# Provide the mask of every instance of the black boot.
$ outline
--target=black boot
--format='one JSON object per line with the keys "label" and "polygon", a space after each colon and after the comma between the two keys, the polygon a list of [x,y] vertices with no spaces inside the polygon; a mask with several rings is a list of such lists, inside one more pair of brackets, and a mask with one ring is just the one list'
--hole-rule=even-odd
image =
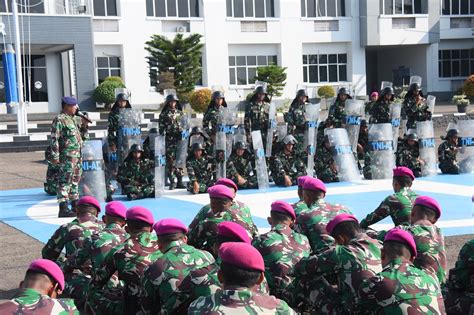
{"label": "black boot", "polygon": [[67,202],[61,202],[59,205],[59,210],[58,217],[61,218],[70,217],[74,217],[76,216],[75,212],[71,211],[68,207]]}
{"label": "black boot", "polygon": [[183,184],[183,180],[182,176],[177,176],[177,183],[176,188],[181,189],[183,189],[187,187]]}
{"label": "black boot", "polygon": [[176,188],[176,184],[174,180],[174,178],[170,177],[169,178],[170,183],[169,186],[169,190],[174,190]]}

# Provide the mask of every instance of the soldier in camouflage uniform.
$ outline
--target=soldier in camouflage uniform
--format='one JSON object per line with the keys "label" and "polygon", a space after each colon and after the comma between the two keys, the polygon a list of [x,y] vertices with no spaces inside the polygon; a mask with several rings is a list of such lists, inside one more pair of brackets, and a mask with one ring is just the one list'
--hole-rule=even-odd
{"label": "soldier in camouflage uniform", "polygon": [[[59,227],[45,245],[42,250],[42,257],[56,262],[61,264],[62,259],[61,254],[64,247],[66,260],[69,256],[76,255],[78,250],[82,248],[85,241],[88,237],[101,231],[104,227],[103,223],[96,218],[100,210],[100,204],[94,197],[86,196],[78,200],[76,208],[77,218],[70,222]],[[88,258],[81,266],[77,266],[72,270],[65,270],[66,285],[62,295],[73,298],[78,308],[82,310],[85,300],[85,294],[91,274],[91,262]]]}
{"label": "soldier in camouflage uniform", "polygon": [[247,136],[247,142],[252,144],[251,137],[251,132],[260,129],[264,148],[266,147],[267,134],[269,122],[269,114],[270,100],[267,95],[266,89],[262,86],[257,86],[253,95],[250,100],[246,106],[245,110],[244,123],[245,129]]}
{"label": "soldier in camouflage uniform", "polygon": [[447,136],[442,138],[444,140],[438,148],[438,155],[439,167],[444,174],[459,174],[459,168],[456,157],[458,150],[458,129],[451,129],[447,131]]}
{"label": "soldier in camouflage uniform", "polygon": [[154,161],[155,155],[154,149],[154,144],[150,143],[155,140],[155,137],[158,133],[158,129],[155,127],[151,127],[148,132],[148,136],[146,138],[143,142],[143,149],[145,158]]}
{"label": "soldier in camouflage uniform", "polygon": [[367,121],[366,119],[362,119],[361,121],[357,147],[357,156],[358,160],[363,160],[365,155],[368,153],[369,149],[368,130],[368,126]]}
{"label": "soldier in camouflage uniform", "polygon": [[234,144],[234,149],[227,162],[227,176],[237,185],[239,189],[252,189],[258,187],[258,183],[256,177],[256,173],[254,165],[255,163],[255,159],[253,155],[249,152],[247,144],[243,141],[239,141]]}
{"label": "soldier in camouflage uniform", "polygon": [[298,187],[297,192],[299,200],[293,204],[292,205],[293,208],[295,212],[296,218],[303,211],[307,208],[307,206],[303,198],[303,187],[304,183],[307,178],[312,178],[311,176],[303,175],[305,176],[300,176],[297,181],[298,183]]}
{"label": "soldier in camouflage uniform", "polygon": [[369,114],[372,108],[377,101],[379,96],[379,93],[375,91],[370,94],[370,99],[365,105],[364,111],[367,118],[368,115],[369,117]]}
{"label": "soldier in camouflage uniform", "polygon": [[424,271],[415,267],[412,263],[417,254],[416,246],[411,234],[400,229],[395,228],[388,232],[385,238],[382,253],[382,262],[383,270],[373,277],[364,280],[358,290],[357,311],[358,314],[445,314],[444,305],[439,284],[435,277],[428,274]]}
{"label": "soldier in camouflage uniform", "polygon": [[392,103],[394,99],[394,92],[392,87],[387,86],[383,90],[380,97],[371,109],[369,113],[370,117],[369,123],[372,124],[390,123],[391,121],[390,108]]}
{"label": "soldier in camouflage uniform", "polygon": [[90,283],[90,295],[100,294],[103,288],[108,282],[111,277],[117,272],[119,280],[123,281],[124,285],[123,294],[123,314],[136,314],[140,309],[140,298],[143,294],[141,285],[144,272],[147,267],[162,255],[159,249],[156,234],[152,232],[152,227],[154,223],[153,215],[148,209],[139,206],[135,206],[128,209],[126,213],[126,229],[130,236],[125,242],[114,248],[110,254],[106,256],[105,260],[102,265],[95,273]]}
{"label": "soldier in camouflage uniform", "polygon": [[137,144],[133,144],[127,157],[119,168],[117,180],[121,185],[123,194],[127,195],[128,199],[131,200],[140,199],[150,197],[154,197],[154,186],[153,161],[146,159],[143,153],[142,147]]}
{"label": "soldier in camouflage uniform", "polygon": [[283,139],[284,149],[271,158],[270,163],[270,168],[275,184],[279,186],[284,186],[286,187],[298,184],[297,183],[297,178],[303,175],[305,175],[306,171],[305,166],[301,158],[294,149],[294,147],[297,142],[295,138],[291,135],[288,135]]}
{"label": "soldier in camouflage uniform", "polygon": [[55,196],[57,195],[57,191],[58,179],[59,169],[58,165],[56,165],[52,163],[52,152],[50,144],[46,149],[45,152],[45,159],[47,162],[47,168],[46,179],[44,183],[44,191],[49,195]]}
{"label": "soldier in camouflage uniform", "polygon": [[20,282],[20,289],[10,300],[4,303],[0,304],[0,314],[5,315],[30,314],[50,314],[67,315],[69,314],[80,315],[71,299],[57,299],[64,287],[64,276],[60,268],[54,262],[44,259],[37,259],[30,264],[26,273],[24,280]]}
{"label": "soldier in camouflage uniform", "polygon": [[[83,118],[80,126],[76,121],[74,116],[78,109],[76,99],[72,97],[62,97],[62,112],[53,119],[51,130],[51,163],[59,168],[58,172],[57,197],[59,205],[59,217],[75,217],[74,208],[76,203],[79,198],[78,186],[82,172],[82,167],[81,150],[84,140],[88,140],[88,133],[87,120]],[[68,201],[71,201],[71,211],[68,207]]]}
{"label": "soldier in camouflage uniform", "polygon": [[443,290],[445,301],[446,310],[448,314],[473,314],[474,310],[474,239],[471,239],[462,247],[454,268],[449,271],[449,277],[445,287]]}
{"label": "soldier in camouflage uniform", "polygon": [[220,91],[214,91],[211,96],[211,100],[203,117],[203,129],[211,138],[211,146],[207,149],[209,150],[208,154],[213,154],[217,131],[217,125],[219,113],[221,107],[227,107],[227,104],[225,100],[224,93]]}
{"label": "soldier in camouflage uniform", "polygon": [[424,121],[431,120],[432,113],[428,111],[428,107],[422,93],[421,87],[416,82],[409,86],[409,90],[406,94],[403,102],[402,109],[402,118],[407,118],[406,129],[416,129],[416,121]]}
{"label": "soldier in camouflage uniform", "polygon": [[306,149],[304,146],[305,142],[306,120],[305,112],[306,105],[309,105],[308,101],[308,97],[307,93],[305,89],[301,89],[297,91],[296,96],[292,102],[289,109],[288,113],[285,117],[285,121],[287,122],[287,135],[293,135],[297,141],[295,148],[295,152],[299,155],[306,155]]}
{"label": "soldier in camouflage uniform", "polygon": [[202,144],[200,143],[194,143],[191,148],[192,154],[187,156],[186,166],[189,179],[187,186],[188,191],[194,194],[203,193],[207,192],[208,187],[212,185],[213,181],[212,176],[213,173],[211,169],[212,160],[206,153]]}
{"label": "soldier in camouflage uniform", "polygon": [[[182,178],[184,174],[184,170],[176,167],[177,144],[181,137],[182,128],[181,126],[181,122],[183,115],[182,107],[176,95],[171,94],[166,97],[164,106],[159,117],[159,131],[160,135],[165,135],[166,149],[166,162],[167,174],[170,184],[169,189],[172,190],[176,188],[186,188],[182,182]],[[177,181],[175,184],[175,177]]]}
{"label": "soldier in camouflage uniform", "polygon": [[194,301],[189,307],[188,314],[225,314],[229,313],[242,314],[256,314],[260,313],[271,314],[296,314],[285,302],[274,297],[255,292],[255,288],[263,281],[265,268],[263,259],[259,252],[249,244],[228,242],[222,245],[219,250],[219,256],[222,260],[221,266],[219,272],[219,278],[221,281],[224,289],[206,297],[201,297]]}
{"label": "soldier in camouflage uniform", "polygon": [[411,212],[414,202],[417,196],[415,192],[411,189],[412,183],[415,178],[412,171],[405,167],[398,167],[393,170],[393,176],[392,185],[395,193],[385,198],[377,208],[371,213],[366,216],[360,223],[361,228],[366,229],[370,226],[382,220],[390,215],[396,227],[397,226],[404,223],[409,225]]}
{"label": "soldier in camouflage uniform", "polygon": [[396,166],[403,166],[409,168],[413,173],[415,177],[421,177],[421,167],[424,162],[420,159],[419,152],[419,147],[417,134],[412,132],[407,134],[404,141],[397,147],[396,158]]}
{"label": "soldier in camouflage uniform", "polygon": [[351,213],[349,209],[344,206],[337,204],[330,204],[325,202],[324,198],[326,194],[326,188],[323,182],[315,178],[309,178],[305,180],[303,187],[303,197],[307,206],[296,219],[295,228],[294,228],[296,232],[301,233],[307,236],[310,242],[313,253],[333,245],[334,239],[327,233],[326,228],[327,223],[340,213]]}
{"label": "soldier in camouflage uniform", "polygon": [[331,149],[329,139],[327,136],[324,136],[323,141],[317,148],[315,156],[315,170],[317,177],[326,183],[335,182],[339,182],[338,175],[336,166]]}
{"label": "soldier in camouflage uniform", "polygon": [[203,146],[204,154],[209,156],[212,155],[212,140],[205,130],[204,132],[202,127],[198,126],[194,126],[191,130],[189,139],[187,140],[189,141],[188,146],[188,156],[192,155],[192,145],[191,141],[194,135],[195,136],[203,139]]}
{"label": "soldier in camouflage uniform", "polygon": [[272,229],[267,233],[263,234],[254,239],[253,246],[260,252],[264,259],[265,265],[265,275],[270,287],[270,294],[280,298],[282,298],[293,278],[289,274],[295,264],[303,258],[309,256],[311,249],[307,237],[292,230],[296,218],[296,214],[291,205],[283,201],[277,201],[272,203],[271,208],[271,216],[267,219]]}
{"label": "soldier in camouflage uniform", "polygon": [[[305,305],[306,309],[318,310],[324,313],[333,314],[354,314],[355,300],[359,286],[363,280],[373,276],[383,269],[380,263],[381,255],[381,244],[361,231],[357,220],[353,215],[345,214],[340,214],[328,223],[327,231],[336,241],[336,245],[326,250],[302,259],[294,268],[294,274],[298,281],[306,282],[310,292],[305,292],[303,300],[310,305]],[[324,287],[326,283],[325,279],[336,278],[336,295],[326,295]]]}
{"label": "soldier in camouflage uniform", "polygon": [[188,230],[186,226],[176,219],[164,219],[155,224],[154,229],[158,237],[158,244],[163,255],[150,265],[145,271],[143,278],[143,287],[142,306],[145,314],[154,313],[171,314],[176,311],[187,306],[187,301],[191,294],[190,288],[182,286],[183,280],[190,275],[191,271],[211,265],[214,261],[213,256],[208,252],[197,249],[187,244],[186,234]]}
{"label": "soldier in camouflage uniform", "polygon": [[116,151],[118,146],[118,135],[120,116],[120,109],[124,109],[126,108],[130,109],[132,108],[130,104],[128,95],[125,93],[121,93],[117,95],[116,100],[109,113],[108,118],[108,131],[107,138],[110,151]]}
{"label": "soldier in camouflage uniform", "polygon": [[317,132],[317,146],[319,147],[324,143],[325,137],[325,129],[328,129],[335,128],[335,126],[333,121],[331,118],[327,118],[324,122],[322,122],[318,125]]}
{"label": "soldier in camouflage uniform", "polygon": [[345,123],[346,118],[345,107],[345,101],[348,99],[352,99],[347,88],[343,87],[341,87],[338,92],[337,98],[336,99],[329,109],[328,114],[328,118],[330,118],[334,123],[335,128],[342,128]]}

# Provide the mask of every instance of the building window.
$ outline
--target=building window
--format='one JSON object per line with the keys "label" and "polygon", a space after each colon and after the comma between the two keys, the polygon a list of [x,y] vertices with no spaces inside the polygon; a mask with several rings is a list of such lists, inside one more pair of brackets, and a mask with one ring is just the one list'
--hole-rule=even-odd
{"label": "building window", "polygon": [[275,17],[275,0],[226,0],[226,9],[228,17],[241,18],[264,18]]}
{"label": "building window", "polygon": [[110,56],[106,57],[96,57],[96,66],[97,72],[98,84],[102,83],[106,77],[112,76],[116,76],[120,77],[121,75],[121,64],[120,57]]}
{"label": "building window", "polygon": [[[21,1],[17,4],[18,6],[18,12],[21,13],[41,14],[45,13],[44,8],[44,0],[30,0],[27,2]],[[11,13],[11,1],[5,0],[4,1],[0,1],[0,13]]]}
{"label": "building window", "polygon": [[94,0],[93,3],[94,12],[94,16],[117,16],[117,11],[116,0]]}
{"label": "building window", "polygon": [[419,14],[428,14],[428,0],[380,0],[380,15],[398,15]]}
{"label": "building window", "polygon": [[474,0],[443,0],[442,3],[442,14],[445,15],[465,15],[474,14]]}
{"label": "building window", "polygon": [[470,48],[472,49],[439,50],[439,77],[447,78],[456,77],[466,77],[473,73],[474,73],[474,48]]}
{"label": "building window", "polygon": [[345,16],[345,0],[301,0],[301,17],[336,17]]}
{"label": "building window", "polygon": [[270,56],[229,56],[229,71],[230,85],[249,85],[255,83],[255,78],[257,74],[257,68],[267,66],[273,64],[277,64],[277,55],[272,55]]}
{"label": "building window", "polygon": [[184,18],[195,17],[199,17],[199,0],[146,0],[146,10],[147,16],[156,17],[177,17]]}
{"label": "building window", "polygon": [[306,83],[335,82],[342,82],[347,81],[347,54],[314,54],[310,55],[303,55],[303,81]]}

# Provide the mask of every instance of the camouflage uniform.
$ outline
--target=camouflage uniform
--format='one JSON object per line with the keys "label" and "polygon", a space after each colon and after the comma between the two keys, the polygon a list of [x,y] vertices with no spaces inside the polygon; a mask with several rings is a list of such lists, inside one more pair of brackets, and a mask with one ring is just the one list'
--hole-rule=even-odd
{"label": "camouflage uniform", "polygon": [[376,101],[370,101],[365,104],[365,106],[364,111],[366,115],[366,116],[371,115],[369,114],[371,110],[375,105]]}
{"label": "camouflage uniform", "polygon": [[457,153],[454,149],[457,147],[447,141],[443,141],[438,148],[438,155],[439,167],[443,173],[448,174],[458,174],[459,170],[456,157]]}
{"label": "camouflage uniform", "polygon": [[292,206],[295,212],[296,217],[298,217],[302,212],[307,211],[308,208],[306,204],[303,200],[301,200],[293,204],[292,205]]}
{"label": "camouflage uniform", "polygon": [[154,195],[154,183],[153,162],[144,158],[144,155],[137,161],[131,156],[133,152],[130,152],[128,156],[120,167],[117,176],[117,180],[121,185],[123,194],[127,195],[129,200],[145,198],[150,197]]}
{"label": "camouflage uniform", "polygon": [[253,245],[263,256],[265,264],[265,277],[268,281],[271,295],[281,298],[292,280],[289,274],[295,264],[303,258],[309,256],[311,249],[307,237],[294,231],[287,225],[278,224],[272,228],[270,232],[260,235],[253,241]]}
{"label": "camouflage uniform", "polygon": [[220,107],[213,105],[214,106],[209,106],[204,114],[203,119],[203,128],[206,133],[210,136],[215,136],[217,132],[217,127],[219,112]]}
{"label": "camouflage uniform", "polygon": [[369,113],[370,115],[370,121],[369,119],[370,124],[391,123],[390,114],[390,108],[391,102],[384,99],[382,99],[377,101],[371,109]]}
{"label": "camouflage uniform", "polygon": [[368,153],[369,149],[369,146],[368,133],[369,132],[365,133],[360,132],[358,138],[358,144],[362,147],[363,151],[362,153],[358,153],[357,156],[358,160],[363,160],[366,153]]}
{"label": "camouflage uniform", "polygon": [[443,291],[444,291],[446,311],[450,314],[472,314],[474,310],[474,239],[470,239],[462,248],[460,252],[454,268],[449,271],[449,278]]}
{"label": "camouflage uniform", "polygon": [[159,120],[159,132],[161,135],[165,135],[166,155],[166,162],[167,172],[170,182],[170,183],[174,183],[174,179],[177,177],[179,181],[180,181],[184,173],[185,172],[181,169],[176,168],[177,145],[181,137],[181,133],[182,129],[181,125],[181,121],[184,115],[180,109],[177,108],[173,110],[169,109],[165,109],[160,113]]}
{"label": "camouflage uniform", "polygon": [[120,109],[119,107],[114,105],[108,116],[108,131],[107,138],[109,146],[109,147],[113,145],[118,148],[118,135],[120,116]]}
{"label": "camouflage uniform", "polygon": [[143,278],[143,282],[144,295],[142,299],[142,303],[145,313],[155,313],[161,310],[161,314],[172,314],[174,310],[184,306],[191,295],[191,290],[182,286],[183,280],[189,275],[191,271],[208,266],[214,262],[213,256],[208,252],[199,250],[187,244],[180,240],[169,243],[167,247],[162,249],[163,255],[150,265],[145,271]]}
{"label": "camouflage uniform", "polygon": [[[425,104],[421,105],[417,105],[415,96],[413,94],[409,95],[408,92],[403,102],[402,108],[402,112],[407,116],[407,122],[406,126],[407,130],[410,129],[416,129],[416,121],[422,121],[431,120],[431,114],[428,110],[428,106]],[[419,96],[422,97],[422,95]]]}
{"label": "camouflage uniform", "polygon": [[69,314],[80,315],[72,300],[68,299],[54,299],[46,295],[43,295],[34,289],[28,288],[26,289],[22,289],[10,300],[4,303],[0,304],[0,314],[4,315],[29,314],[46,314],[69,315]]}
{"label": "camouflage uniform", "polygon": [[[241,156],[238,156],[234,151],[230,156],[227,162],[227,177],[233,181],[237,185],[239,189],[250,189],[258,187],[255,168],[254,166],[255,162],[254,157],[249,153],[245,153]],[[237,175],[239,175],[247,181],[243,185],[239,185]],[[251,176],[251,171],[253,173]]]}
{"label": "camouflage uniform", "polygon": [[[93,214],[87,214],[73,220],[72,222],[65,224],[59,227],[48,241],[42,250],[42,258],[51,260],[59,263],[62,250],[65,248],[67,258],[73,255],[77,255],[78,250],[82,248],[86,239],[92,235],[101,231],[104,227],[103,223],[97,219]],[[87,259],[82,265],[74,266],[74,270],[65,270],[65,280],[66,284],[63,293],[64,296],[74,298],[78,307],[81,308],[85,300],[85,291],[87,291],[88,283],[91,276],[91,260]]]}
{"label": "camouflage uniform", "polygon": [[142,294],[142,278],[145,270],[149,265],[162,256],[158,244],[156,234],[149,232],[142,232],[131,236],[128,240],[113,249],[113,250],[106,258],[101,267],[97,269],[90,283],[90,294],[95,295],[100,295],[103,287],[116,272],[118,272],[118,278],[124,282],[123,297],[123,314],[134,314],[140,309],[139,304],[139,299]]}
{"label": "camouflage uniform", "polygon": [[334,123],[334,127],[337,128],[341,128],[345,123],[346,119],[345,106],[345,101],[343,102],[337,98],[334,103],[333,103],[329,109],[328,114],[328,118],[330,118]]}
{"label": "camouflage uniform", "polygon": [[294,268],[294,274],[297,280],[305,282],[307,280],[311,282],[313,279],[316,284],[321,277],[327,278],[336,277],[337,289],[338,294],[331,296],[324,295],[324,292],[317,292],[319,283],[314,287],[309,286],[311,293],[306,292],[304,300],[309,298],[309,303],[312,309],[317,309],[328,313],[341,314],[352,314],[354,311],[358,288],[364,279],[368,279],[382,270],[380,262],[381,258],[381,244],[376,240],[372,239],[364,233],[359,233],[356,237],[351,240],[345,245],[336,245],[326,250],[302,259]]}
{"label": "camouflage uniform", "polygon": [[337,172],[330,166],[334,164],[333,154],[329,148],[328,150],[324,144],[324,137],[322,143],[317,148],[315,156],[315,170],[317,177],[322,181],[326,183],[335,182],[339,181]]}
{"label": "camouflage uniform", "polygon": [[294,149],[290,154],[286,154],[284,150],[278,153],[270,159],[270,168],[275,184],[282,187],[285,183],[285,175],[290,177],[293,186],[297,184],[297,178],[306,174],[305,166],[303,162]]}
{"label": "camouflage uniform", "polygon": [[267,134],[269,123],[269,110],[270,104],[266,101],[258,105],[256,101],[251,101],[247,105],[245,110],[244,123],[245,128],[248,139],[250,136],[252,131],[260,130],[262,138],[264,149],[266,146]]}
{"label": "camouflage uniform", "polygon": [[351,214],[351,211],[344,206],[337,204],[330,204],[325,202],[324,199],[319,199],[301,213],[296,220],[294,228],[296,232],[304,234],[308,237],[313,252],[319,251],[334,244],[334,239],[326,232],[326,225],[335,217],[340,214],[345,213]]}
{"label": "camouflage uniform", "polygon": [[400,191],[389,196],[385,198],[377,208],[371,213],[367,215],[365,219],[360,222],[360,227],[364,229],[382,220],[390,215],[395,226],[403,224],[410,224],[410,219],[411,211],[414,202],[417,196],[415,192],[407,187],[403,187]]}
{"label": "camouflage uniform", "polygon": [[213,173],[210,167],[212,160],[209,156],[205,156],[204,150],[202,156],[198,159],[195,158],[194,153],[188,156],[186,163],[187,173],[188,173],[189,181],[187,186],[187,190],[191,192],[193,189],[193,184],[196,180],[199,185],[199,193],[203,193],[207,192],[208,187],[212,186],[213,183],[212,174]]}
{"label": "camouflage uniform", "polygon": [[285,118],[287,124],[287,134],[290,134],[294,136],[298,142],[295,144],[294,149],[297,155],[306,155],[305,140],[306,123],[305,110],[305,106],[310,104],[309,103],[301,104],[294,102],[290,107],[288,113]]}
{"label": "camouflage uniform", "polygon": [[397,147],[396,158],[396,166],[404,166],[409,168],[414,173],[415,177],[421,177],[421,166],[419,158],[419,149],[418,144],[411,146],[405,140],[402,144]]}
{"label": "camouflage uniform", "polygon": [[44,183],[44,190],[47,194],[56,196],[57,194],[58,178],[59,170],[59,166],[52,163],[52,154],[51,147],[50,145],[46,148],[45,153],[45,159],[47,162],[47,168],[46,179]]}
{"label": "camouflage uniform", "polygon": [[62,203],[79,199],[78,186],[82,172],[82,168],[81,149],[84,141],[88,139],[88,129],[79,125],[74,116],[62,112],[52,121],[51,134],[51,160],[60,160],[57,166],[59,170],[58,177],[57,198],[59,203]]}
{"label": "camouflage uniform", "polygon": [[187,314],[231,314],[279,314],[283,315],[290,314],[297,314],[283,301],[278,299],[273,296],[268,296],[253,292],[249,288],[229,286],[225,290],[219,291],[212,295],[207,297],[200,297],[191,304]]}
{"label": "camouflage uniform", "polygon": [[408,261],[404,261],[400,258],[396,258],[383,267],[383,270],[375,276],[363,281],[358,291],[358,314],[445,314],[443,301],[438,281],[432,276],[417,268]]}

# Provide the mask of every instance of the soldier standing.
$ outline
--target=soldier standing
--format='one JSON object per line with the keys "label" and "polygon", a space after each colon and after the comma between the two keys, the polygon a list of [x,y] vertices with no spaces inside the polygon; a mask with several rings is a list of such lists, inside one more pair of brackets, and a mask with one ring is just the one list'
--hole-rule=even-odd
{"label": "soldier standing", "polygon": [[409,88],[409,90],[405,96],[403,103],[402,110],[402,116],[407,116],[407,122],[406,129],[416,129],[416,121],[422,121],[431,120],[432,113],[428,111],[428,106],[425,101],[420,85],[417,83],[412,83]]}
{"label": "soldier standing", "polygon": [[283,140],[284,148],[281,152],[277,153],[270,161],[270,169],[274,180],[276,185],[288,187],[297,184],[297,178],[305,174],[306,173],[305,166],[301,158],[294,149],[294,147],[297,142],[293,135],[287,135]]}
{"label": "soldier standing", "polygon": [[245,129],[247,136],[247,142],[251,143],[251,132],[260,129],[264,148],[266,147],[267,134],[269,122],[269,114],[270,100],[267,94],[265,85],[258,85],[255,90],[254,94],[247,105],[245,110],[244,123]]}
{"label": "soldier standing", "polygon": [[287,135],[293,135],[297,141],[295,148],[296,153],[299,155],[306,155],[304,144],[305,144],[306,118],[306,113],[305,106],[309,104],[308,101],[308,95],[305,89],[301,89],[297,91],[297,92],[295,97],[290,106],[288,113],[285,117],[285,121],[287,122]]}
{"label": "soldier standing", "polygon": [[447,131],[447,136],[442,138],[443,141],[438,148],[438,155],[439,167],[444,174],[459,174],[459,167],[457,161],[456,156],[458,152],[458,129],[451,129]]}
{"label": "soldier standing", "polygon": [[396,157],[396,166],[398,167],[403,166],[409,168],[413,173],[415,177],[421,177],[421,166],[425,163],[420,158],[419,150],[418,137],[416,133],[409,131],[404,140],[397,148]]}
{"label": "soldier standing", "polygon": [[[62,97],[62,110],[60,114],[54,118],[51,130],[51,163],[58,167],[58,174],[57,197],[59,204],[59,212],[58,217],[74,217],[76,203],[79,198],[78,187],[82,172],[81,150],[84,140],[88,140],[88,121],[83,118],[80,127],[77,123],[74,116],[78,109],[76,99],[72,97]],[[71,204],[71,209],[68,208],[68,200]]]}
{"label": "soldier standing", "polygon": [[212,160],[204,149],[204,147],[202,143],[197,142],[192,144],[191,149],[191,155],[188,155],[186,165],[189,181],[187,185],[187,190],[194,194],[203,193],[207,192],[208,189],[213,183],[211,166]]}
{"label": "soldier standing", "polygon": [[329,109],[328,116],[334,124],[335,128],[341,128],[345,122],[345,103],[347,99],[352,99],[346,87],[342,87],[338,90],[338,94],[336,99]]}
{"label": "soldier standing", "polygon": [[112,152],[116,152],[118,145],[118,135],[120,116],[120,109],[124,109],[127,108],[131,109],[132,108],[130,104],[128,95],[125,93],[121,93],[117,95],[116,100],[109,113],[108,120],[108,131],[107,138],[109,146],[109,150]]}
{"label": "soldier standing", "polygon": [[328,136],[324,136],[323,141],[318,147],[316,151],[315,158],[315,170],[317,177],[326,183],[335,182],[339,182],[338,174],[336,166],[331,149],[330,142]]}
{"label": "soldier standing", "polygon": [[370,112],[369,110],[370,117],[369,124],[391,123],[390,116],[390,107],[394,99],[394,89],[390,86],[388,86],[383,89],[380,97],[374,105],[372,106]]}
{"label": "soldier standing", "polygon": [[208,154],[213,154],[214,145],[216,140],[216,135],[218,131],[217,129],[217,125],[219,113],[221,107],[227,107],[227,104],[225,100],[224,93],[218,90],[213,92],[211,96],[211,100],[204,115],[203,120],[203,129],[211,138],[211,147],[207,148],[209,150]]}
{"label": "soldier standing", "polygon": [[49,146],[45,149],[45,159],[47,162],[47,170],[46,179],[44,183],[44,190],[48,195],[55,196],[57,195],[58,176],[59,170],[59,166],[52,163],[52,154],[51,145],[47,145]]}
{"label": "soldier standing", "polygon": [[228,160],[227,165],[227,176],[237,185],[239,189],[252,189],[258,187],[258,183],[256,177],[256,173],[254,165],[255,163],[255,159],[253,155],[249,152],[248,147],[246,143],[242,141],[239,141],[234,144],[234,149]]}

